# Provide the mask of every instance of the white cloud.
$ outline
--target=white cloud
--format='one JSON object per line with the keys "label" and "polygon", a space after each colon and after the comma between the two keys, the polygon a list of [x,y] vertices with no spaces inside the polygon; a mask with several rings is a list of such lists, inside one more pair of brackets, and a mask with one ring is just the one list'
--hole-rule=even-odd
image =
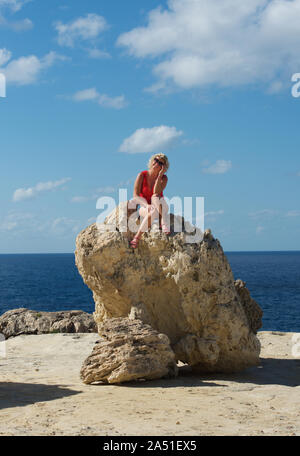
{"label": "white cloud", "polygon": [[265,229],[263,226],[257,226],[256,229],[256,234],[258,234],[262,233]]}
{"label": "white cloud", "polygon": [[108,186],[104,187],[100,187],[95,190],[95,195],[97,198],[98,194],[111,193],[115,192],[116,190],[116,188],[111,186]]}
{"label": "white cloud", "polygon": [[108,95],[104,94],[100,94],[98,100],[97,99],[99,105],[106,107],[117,109],[121,109],[127,106],[124,95],[119,96],[115,97],[109,97]]}
{"label": "white cloud", "polygon": [[287,211],[289,212],[285,215],[288,217],[296,217],[300,216],[300,210],[293,210],[291,211]]}
{"label": "white cloud", "polygon": [[111,97],[105,94],[100,94],[95,88],[86,89],[81,91],[76,92],[72,97],[73,100],[78,102],[87,101],[93,101],[97,102],[100,106],[116,109],[121,109],[127,106],[128,103],[126,101],[124,95],[113,97]]}
{"label": "white cloud", "polygon": [[[208,221],[210,222],[208,223],[216,222],[219,216],[224,214],[224,209],[216,211],[212,211],[206,212],[204,215],[206,223]],[[199,223],[201,223],[201,221],[199,220],[196,221]]]}
{"label": "white cloud", "polygon": [[0,0],[0,9],[8,8],[12,10],[14,12],[18,11],[22,8],[24,4],[32,0]]}
{"label": "white cloud", "polygon": [[129,137],[124,140],[119,149],[120,152],[124,152],[133,154],[138,153],[151,153],[160,150],[166,149],[172,146],[176,141],[183,133],[182,131],[178,131],[175,127],[163,126],[159,126],[151,128],[144,128],[138,129]]}
{"label": "white cloud", "polygon": [[224,210],[219,210],[217,211],[212,211],[205,213],[205,217],[213,217],[218,215],[222,215],[224,214]]}
{"label": "white cloud", "polygon": [[109,27],[104,17],[96,14],[88,14],[84,17],[80,17],[76,19],[71,22],[64,24],[59,21],[54,24],[54,26],[58,34],[57,39],[58,43],[62,46],[73,47],[77,41],[85,41],[94,40],[98,37],[101,32],[105,31]]}
{"label": "white cloud", "polygon": [[17,32],[25,31],[29,30],[33,28],[33,23],[30,19],[26,18],[25,19],[17,21],[11,22],[6,22],[5,26],[6,25],[9,28]]}
{"label": "white cloud", "polygon": [[277,210],[269,209],[264,209],[262,210],[256,211],[248,214],[250,218],[258,219],[267,218],[271,218],[278,215],[278,211]]}
{"label": "white cloud", "polygon": [[87,52],[89,57],[93,59],[100,59],[107,58],[111,58],[110,54],[105,51],[103,51],[99,49],[95,48],[90,48],[92,49],[86,49]]}
{"label": "white cloud", "polygon": [[22,230],[28,227],[32,227],[35,223],[35,219],[34,215],[29,213],[24,213],[12,212],[7,215],[4,218],[0,223],[0,231],[9,232],[13,232],[17,230]]}
{"label": "white cloud", "polygon": [[78,233],[80,230],[80,223],[76,220],[71,219],[66,217],[61,217],[57,218],[52,222],[50,226],[50,230],[53,234],[62,236],[69,235],[70,231],[74,233]]}
{"label": "white cloud", "polygon": [[275,94],[281,92],[284,87],[284,85],[282,81],[275,81],[271,83],[270,84],[267,90],[267,92],[270,94]]}
{"label": "white cloud", "polygon": [[212,165],[202,169],[202,172],[208,174],[223,174],[227,172],[232,168],[232,164],[231,161],[221,160],[217,160],[215,164]]}
{"label": "white cloud", "polygon": [[11,13],[15,13],[21,9],[25,3],[27,3],[32,0],[0,0],[0,26],[6,28],[11,29],[17,32],[29,30],[33,27],[33,23],[30,19],[26,18],[21,20],[15,21],[8,21],[3,15],[3,11],[9,9]]}
{"label": "white cloud", "polygon": [[9,21],[0,14],[0,27],[10,29],[17,32],[20,32],[29,30],[33,28],[33,23],[30,19],[26,18],[21,20],[15,21]]}
{"label": "white cloud", "polygon": [[155,83],[148,87],[144,88],[144,91],[147,92],[151,93],[155,93],[163,89],[166,91],[166,85],[164,81],[159,81]]}
{"label": "white cloud", "polygon": [[[253,0],[249,1],[227,0],[168,0],[167,8],[159,7],[149,12],[147,25],[135,28],[119,36],[117,45],[125,47],[131,55],[137,58],[150,58],[155,59],[153,71],[159,82],[156,89],[162,88],[164,83],[170,87],[170,82],[185,89],[210,85],[224,87],[237,86],[245,84],[264,83],[272,94],[282,89],[282,81],[290,81],[290,75],[299,63],[300,44],[299,39],[300,0]],[[154,85],[151,90],[156,90]]]}
{"label": "white cloud", "polygon": [[71,198],[71,202],[74,203],[81,203],[86,202],[92,199],[90,198],[92,197],[77,196],[75,196]]}
{"label": "white cloud", "polygon": [[3,64],[4,66],[11,58],[12,53],[5,48],[1,48],[3,49],[0,49],[0,68]]}
{"label": "white cloud", "polygon": [[75,93],[72,98],[75,101],[79,101],[77,102],[91,100],[95,100],[100,96],[95,88],[89,88],[91,89],[86,89]]}
{"label": "white cloud", "polygon": [[[65,60],[66,58],[52,51],[40,59],[34,55],[24,57],[24,56],[14,60],[11,60],[5,67],[1,67],[1,71],[6,77],[7,83],[13,83],[19,85],[26,85],[31,84],[36,82],[42,71],[52,66],[56,61],[61,60]],[[11,53],[5,49],[2,49],[2,59],[5,63],[11,59]],[[0,65],[1,63],[1,51],[0,53]]]}
{"label": "white cloud", "polygon": [[24,236],[36,234],[42,235],[44,237],[54,236],[73,237],[86,226],[86,221],[75,220],[64,216],[46,220],[40,217],[41,213],[35,214],[12,211],[3,218],[0,222],[0,233],[3,232],[7,236]]}
{"label": "white cloud", "polygon": [[3,220],[5,221],[0,224],[0,230],[3,231],[13,231],[18,225],[19,224],[15,221],[11,220]]}
{"label": "white cloud", "polygon": [[43,192],[52,190],[56,188],[60,187],[67,182],[71,180],[70,178],[63,178],[63,179],[56,181],[41,182],[36,185],[36,186],[28,188],[27,189],[23,188],[16,189],[13,195],[13,201],[16,202],[23,201],[21,200],[31,199],[35,197],[39,194]]}
{"label": "white cloud", "polygon": [[72,197],[71,202],[74,203],[84,203],[84,202],[96,200],[99,196],[99,194],[110,194],[115,192],[116,190],[116,188],[109,186],[105,187],[97,188],[94,193],[90,196],[78,196]]}

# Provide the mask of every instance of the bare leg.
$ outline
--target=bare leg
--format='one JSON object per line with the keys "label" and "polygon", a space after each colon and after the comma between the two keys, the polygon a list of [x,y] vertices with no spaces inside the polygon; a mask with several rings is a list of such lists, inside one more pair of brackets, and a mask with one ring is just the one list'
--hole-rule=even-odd
{"label": "bare leg", "polygon": [[135,237],[136,237],[140,238],[143,232],[147,231],[150,228],[153,221],[159,215],[157,210],[151,205],[149,205],[147,209],[145,208],[141,208],[140,210],[140,214],[144,217],[142,221],[139,229]]}
{"label": "bare leg", "polygon": [[143,208],[145,207],[140,208],[140,215],[144,217],[138,231],[134,237],[134,238],[130,243],[133,248],[137,247],[138,242],[143,232],[147,231],[151,226],[152,222],[155,218],[159,216],[159,214],[157,210],[151,205],[150,204],[147,208]]}
{"label": "bare leg", "polygon": [[[133,197],[132,199],[128,201],[128,207],[127,211],[128,217],[128,228],[131,233],[133,233],[131,232],[137,233],[138,230],[141,222],[137,223],[143,216],[144,218],[147,213],[147,209],[148,205],[147,200],[141,197]],[[137,206],[140,205],[140,209],[138,211]]]}
{"label": "bare leg", "polygon": [[153,195],[151,201],[156,210],[158,211],[161,216],[162,224],[162,228],[165,233],[169,234],[170,232],[170,217],[168,213],[169,208],[165,200],[156,196]]}

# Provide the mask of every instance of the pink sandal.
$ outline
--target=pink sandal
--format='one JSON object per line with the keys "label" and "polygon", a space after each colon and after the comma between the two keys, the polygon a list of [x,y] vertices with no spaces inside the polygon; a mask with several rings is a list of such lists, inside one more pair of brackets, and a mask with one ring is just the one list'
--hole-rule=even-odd
{"label": "pink sandal", "polygon": [[138,247],[139,240],[138,238],[134,238],[130,243],[130,246],[134,249]]}

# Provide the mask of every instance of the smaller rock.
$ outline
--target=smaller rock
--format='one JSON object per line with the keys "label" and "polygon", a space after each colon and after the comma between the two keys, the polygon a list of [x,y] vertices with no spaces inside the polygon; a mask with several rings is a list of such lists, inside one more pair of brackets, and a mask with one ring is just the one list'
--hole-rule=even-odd
{"label": "smaller rock", "polygon": [[176,376],[178,371],[174,353],[171,348],[169,339],[165,334],[161,334],[152,328],[138,319],[120,318],[113,318],[103,322],[99,329],[99,334],[104,338],[96,343],[90,356],[85,360],[81,369],[80,376],[84,383],[89,384],[94,382],[115,383],[119,383],[143,379],[147,380],[165,377],[172,377]]}
{"label": "smaller rock", "polygon": [[0,316],[0,333],[4,334],[5,338],[16,336],[23,334],[36,334],[59,333],[92,333],[97,332],[97,326],[92,315],[79,310],[52,312],[42,312],[30,310],[23,308],[19,308],[7,312]]}

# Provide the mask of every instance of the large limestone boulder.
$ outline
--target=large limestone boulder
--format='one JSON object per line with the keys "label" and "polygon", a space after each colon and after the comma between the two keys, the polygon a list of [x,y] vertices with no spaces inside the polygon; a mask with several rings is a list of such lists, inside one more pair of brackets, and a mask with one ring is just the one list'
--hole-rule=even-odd
{"label": "large limestone boulder", "polygon": [[51,312],[44,312],[29,310],[25,308],[19,308],[7,312],[0,316],[0,333],[4,334],[5,338],[16,336],[23,334],[36,334],[59,333],[86,333],[97,332],[97,325],[96,325],[92,315],[80,310]]}
{"label": "large limestone boulder", "polygon": [[81,369],[80,375],[83,382],[89,384],[94,382],[119,383],[142,379],[147,380],[176,376],[177,370],[174,353],[171,348],[168,337],[164,334],[160,334],[148,325],[143,324],[141,320],[125,318],[114,318],[103,322],[98,331],[103,338],[96,343],[91,354],[85,361]]}
{"label": "large limestone boulder", "polygon": [[[259,363],[260,343],[255,334],[261,322],[252,317],[257,310],[256,303],[248,296],[244,286],[236,287],[231,269],[219,241],[214,238],[209,230],[193,242],[186,232],[174,233],[167,237],[155,227],[143,235],[138,248],[134,250],[128,245],[128,234],[119,231],[118,207],[105,221],[102,225],[93,224],[81,232],[76,239],[76,265],[85,282],[92,291],[95,302],[95,320],[99,326],[105,321],[114,317],[125,317],[138,318],[159,332],[167,335],[177,360],[188,364],[201,371],[228,372],[236,371]],[[110,229],[117,222],[117,230]]]}

